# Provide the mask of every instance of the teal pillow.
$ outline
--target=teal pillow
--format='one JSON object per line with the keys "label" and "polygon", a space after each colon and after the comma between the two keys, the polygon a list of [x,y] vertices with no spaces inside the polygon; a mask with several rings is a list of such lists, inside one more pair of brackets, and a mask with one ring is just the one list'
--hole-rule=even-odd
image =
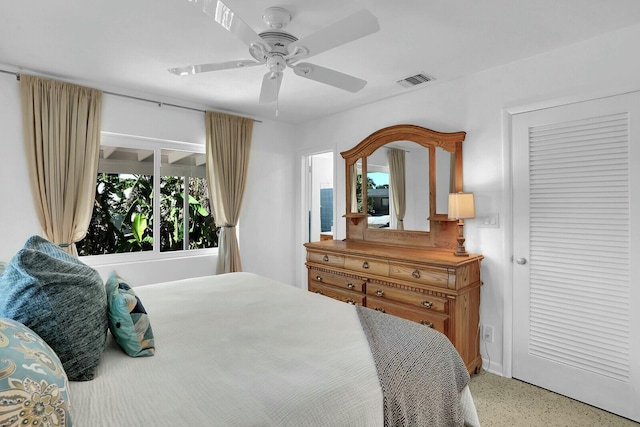
{"label": "teal pillow", "polygon": [[141,301],[130,286],[113,271],[105,284],[109,308],[108,315],[109,329],[119,345],[128,355],[134,357],[153,356],[155,352],[154,338],[148,315]]}
{"label": "teal pillow", "polygon": [[4,273],[0,278],[0,316],[15,320],[27,326],[44,339],[52,348],[61,360],[69,380],[78,381],[93,379],[106,344],[107,327],[107,299],[102,280],[97,272],[54,244],[38,236],[34,236],[26,242],[24,248],[17,252],[9,262]]}
{"label": "teal pillow", "polygon": [[33,425],[71,427],[72,422],[69,410],[70,408],[67,376],[57,355],[38,334],[20,323],[10,319],[0,318],[0,425],[5,426]]}

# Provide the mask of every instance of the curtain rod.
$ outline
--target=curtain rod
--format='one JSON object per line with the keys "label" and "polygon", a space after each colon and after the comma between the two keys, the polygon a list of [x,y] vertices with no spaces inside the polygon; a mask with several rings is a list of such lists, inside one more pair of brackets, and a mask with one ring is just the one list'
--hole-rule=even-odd
{"label": "curtain rod", "polygon": [[[205,113],[207,111],[205,110],[176,104],[163,102],[145,98],[129,95],[108,91],[102,91],[102,93],[110,95],[135,100],[153,103],[157,104],[160,107],[167,106]],[[10,74],[15,76],[18,81],[20,80],[20,73],[6,70],[0,68],[0,73]],[[246,117],[258,123],[262,123],[262,121],[250,117]],[[228,112],[220,111],[223,113],[228,114]]]}

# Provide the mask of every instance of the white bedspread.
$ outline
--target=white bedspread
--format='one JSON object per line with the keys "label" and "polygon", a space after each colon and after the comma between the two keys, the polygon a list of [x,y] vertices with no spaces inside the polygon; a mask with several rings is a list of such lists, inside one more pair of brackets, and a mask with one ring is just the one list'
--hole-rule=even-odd
{"label": "white bedspread", "polygon": [[110,338],[96,378],[88,382],[74,382],[70,384],[73,422],[75,427],[183,426],[382,426],[382,395],[375,366],[365,337],[353,307],[248,273],[235,273],[145,286],[134,288],[149,314],[155,337],[156,355],[148,358],[131,358],[124,354]]}

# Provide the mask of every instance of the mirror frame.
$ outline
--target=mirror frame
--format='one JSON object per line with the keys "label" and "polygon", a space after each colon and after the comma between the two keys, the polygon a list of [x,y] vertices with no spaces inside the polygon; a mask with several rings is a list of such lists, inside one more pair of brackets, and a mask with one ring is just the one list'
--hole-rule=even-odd
{"label": "mirror frame", "polygon": [[[448,218],[447,214],[436,214],[436,168],[435,149],[440,147],[454,156],[454,186],[455,192],[463,191],[462,143],[467,133],[463,131],[447,133],[439,132],[416,125],[402,124],[383,128],[369,135],[354,147],[340,154],[345,160],[346,213],[344,216],[356,227],[360,222],[365,224],[364,230],[358,230],[354,229],[350,231],[351,227],[347,223],[347,240],[371,240],[366,238],[365,234],[378,235],[378,231],[366,231],[366,204],[363,208],[363,213],[351,212],[351,203],[350,168],[357,160],[362,160],[363,175],[367,170],[367,157],[377,149],[386,144],[397,141],[411,141],[429,149],[429,190],[430,232],[396,230],[390,240],[386,237],[382,239],[391,243],[398,239],[402,241],[408,235],[422,235],[447,229],[446,222]],[[362,190],[363,204],[367,201],[367,190],[364,184]],[[441,223],[440,227],[434,227],[434,223]]]}

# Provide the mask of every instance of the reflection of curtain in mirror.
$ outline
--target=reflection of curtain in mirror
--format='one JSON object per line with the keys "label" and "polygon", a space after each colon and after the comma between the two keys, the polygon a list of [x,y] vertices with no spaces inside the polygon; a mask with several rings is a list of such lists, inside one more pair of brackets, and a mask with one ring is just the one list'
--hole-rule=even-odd
{"label": "reflection of curtain in mirror", "polygon": [[388,153],[389,163],[389,172],[390,184],[394,208],[397,220],[397,229],[402,230],[404,229],[403,221],[404,219],[406,207],[405,184],[405,151],[399,149],[391,148]]}
{"label": "reflection of curtain in mirror", "polygon": [[358,213],[357,186],[357,178],[358,172],[357,167],[357,163],[355,163],[351,166],[349,174],[350,176],[350,180],[351,192],[350,190],[351,197],[351,201],[350,206],[351,204],[350,213]]}

